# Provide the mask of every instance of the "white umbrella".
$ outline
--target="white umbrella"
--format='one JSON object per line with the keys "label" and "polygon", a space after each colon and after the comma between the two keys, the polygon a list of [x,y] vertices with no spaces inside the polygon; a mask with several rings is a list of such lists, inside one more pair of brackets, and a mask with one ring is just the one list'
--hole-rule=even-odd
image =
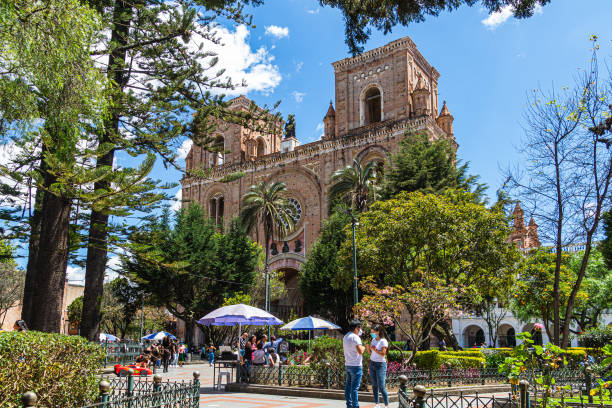
{"label": "white umbrella", "polygon": [[233,326],[238,325],[238,335],[240,337],[241,325],[279,325],[283,323],[280,319],[265,311],[255,307],[243,304],[236,304],[219,308],[209,313],[197,321],[198,323],[205,326]]}
{"label": "white umbrella", "polygon": [[118,341],[119,339],[115,336],[111,334],[104,333],[100,333],[99,336],[99,341],[110,341],[110,342],[114,341]]}
{"label": "white umbrella", "polygon": [[282,321],[271,314],[255,307],[243,304],[236,304],[222,307],[211,312],[198,320],[199,324],[207,326],[213,325],[220,326],[251,325],[279,325],[283,323]]}

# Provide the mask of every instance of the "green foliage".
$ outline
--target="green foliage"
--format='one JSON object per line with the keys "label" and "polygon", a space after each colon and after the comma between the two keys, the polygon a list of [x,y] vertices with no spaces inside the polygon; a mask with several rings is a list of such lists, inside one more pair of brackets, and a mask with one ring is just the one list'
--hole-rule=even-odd
{"label": "green foliage", "polygon": [[410,352],[406,351],[395,350],[391,349],[392,350],[388,350],[387,356],[388,362],[394,362],[401,363],[408,359],[410,356]]}
{"label": "green foliage", "polygon": [[[512,350],[511,356],[506,358],[504,363],[499,366],[499,372],[506,374],[512,384],[516,384],[523,379],[530,379],[530,384],[533,388],[535,401],[542,401],[543,406],[554,405],[554,401],[552,401],[553,392],[559,389],[556,385],[555,375],[559,367],[563,366],[566,362],[564,357],[565,351],[551,343],[544,348],[543,346],[535,345],[529,333],[525,332],[516,336],[522,342]],[[560,387],[562,389],[571,389],[570,385]],[[513,393],[518,391],[513,389]]]}
{"label": "green foliage", "polygon": [[484,356],[479,357],[441,354],[440,355],[440,364],[446,368],[481,368],[486,361]]}
{"label": "green foliage", "polygon": [[261,224],[266,238],[266,245],[272,237],[274,233],[283,236],[293,229],[295,221],[291,207],[287,200],[287,188],[285,184],[281,182],[275,182],[268,185],[263,182],[250,186],[247,192],[242,199],[242,207],[240,219],[244,228],[247,232],[251,232],[255,226]]}
{"label": "green foliage", "polygon": [[[309,341],[307,340],[292,339],[287,341],[294,346],[296,351],[297,350],[302,351],[307,351],[308,349]],[[315,339],[317,340],[314,340],[315,346],[319,340],[320,339]]]}
{"label": "green foliage", "polygon": [[443,0],[432,1],[410,0],[387,0],[374,2],[362,0],[319,0],[321,4],[337,8],[342,12],[345,22],[346,43],[350,52],[354,55],[360,54],[363,50],[363,46],[370,37],[372,27],[382,31],[386,34],[391,32],[393,27],[399,24],[406,26],[410,24],[424,21],[427,16],[437,16],[443,12],[453,10],[463,5],[473,5],[480,4],[490,13],[497,12],[505,6],[512,6],[515,18],[523,18],[532,16],[536,10],[538,5],[545,5],[551,0]]}
{"label": "green foliage", "polygon": [[[612,272],[606,263],[602,253],[597,249],[593,249],[590,254],[578,297],[579,302],[574,308],[572,319],[577,325],[580,331],[599,326],[601,314],[608,309],[612,309]],[[571,255],[568,266],[576,277],[579,273],[583,255],[583,251]]]}
{"label": "green foliage", "polygon": [[579,344],[585,347],[602,348],[607,345],[612,343],[612,327],[608,326],[609,327],[598,327],[592,328],[586,331],[579,336]]}
{"label": "green foliage", "polygon": [[384,181],[381,194],[384,199],[392,198],[400,192],[412,192],[419,191],[426,194],[441,194],[450,189],[461,189],[472,193],[474,201],[483,203],[485,199],[483,195],[487,185],[477,183],[478,177],[467,175],[468,167],[467,162],[457,168],[455,147],[449,139],[431,140],[426,133],[414,133],[400,143],[398,152],[393,155],[385,168]]}
{"label": "green foliage", "polygon": [[578,349],[565,349],[561,354],[565,360],[568,365],[575,368],[585,361],[586,351]]}
{"label": "green foliage", "polygon": [[364,165],[358,159],[354,159],[352,164],[336,171],[331,175],[328,193],[329,205],[330,211],[333,210],[334,204],[340,202],[345,204],[357,212],[361,212],[367,210],[371,203],[377,200],[379,193],[379,186],[376,185],[376,174],[377,164],[374,160]]}
{"label": "green foliage", "polygon": [[[513,288],[513,299],[511,307],[519,319],[526,321],[533,319],[541,320],[547,328],[553,319],[553,287],[554,283],[556,254],[547,251],[542,249],[531,252],[526,261],[525,267]],[[566,304],[575,278],[572,268],[567,267],[571,256],[563,253],[560,274],[559,299],[562,306]],[[580,289],[577,298],[578,303],[586,300],[586,293]]]}
{"label": "green foliage", "polygon": [[413,360],[413,363],[416,364],[417,368],[425,370],[433,370],[438,368],[441,366],[441,362],[440,353],[436,350],[429,350],[425,351],[421,351],[417,352]]}
{"label": "green foliage", "polygon": [[[443,280],[447,286],[457,288],[464,292],[459,302],[468,306],[478,302],[482,294],[490,294],[505,286],[515,275],[522,257],[514,245],[508,242],[509,229],[505,215],[500,211],[488,209],[472,201],[469,193],[450,191],[442,196],[417,192],[411,193],[402,192],[394,199],[374,203],[369,211],[362,213],[359,218],[360,225],[357,231],[357,255],[360,280],[367,276],[373,276],[378,285],[401,285],[407,288],[411,283],[420,281],[422,274]],[[352,240],[346,239],[338,253],[338,262],[342,267],[332,283],[336,287],[348,287],[352,282]]]}
{"label": "green foliage", "polygon": [[610,270],[612,270],[612,209],[602,214],[602,228],[605,235],[604,239],[599,243],[598,248],[602,255],[605,261],[606,266]]}
{"label": "green foliage", "polygon": [[56,407],[81,406],[94,402],[98,394],[98,382],[97,373],[104,356],[102,348],[79,337],[29,331],[27,332],[6,332],[0,334],[0,406],[8,408],[17,408],[22,406],[20,399],[22,394],[28,391],[34,391],[38,397],[37,407]]}
{"label": "green foliage", "polygon": [[484,355],[479,349],[477,350],[471,350],[467,349],[469,350],[465,350],[453,351],[452,350],[446,351],[440,351],[438,352],[442,355],[448,356],[452,356],[471,357],[480,358],[484,357]]}
{"label": "green foliage", "polygon": [[511,350],[502,350],[497,352],[487,354],[485,358],[486,361],[485,364],[487,368],[498,369],[505,361],[505,359],[512,356]]}
{"label": "green foliage", "polygon": [[240,292],[235,293],[234,296],[225,298],[223,302],[222,306],[227,306],[239,304],[243,304],[250,305],[251,303],[251,296],[240,291]]}
{"label": "green foliage", "polygon": [[16,306],[22,301],[25,281],[25,271],[18,268],[13,256],[14,248],[5,241],[0,240],[0,326],[4,323],[8,310]]}
{"label": "green foliage", "polygon": [[347,239],[344,227],[351,221],[347,214],[336,212],[331,215],[329,219],[324,221],[319,237],[307,254],[306,262],[301,271],[298,282],[301,293],[308,301],[304,303],[305,313],[309,315],[319,315],[332,321],[345,329],[353,302],[350,286],[335,288],[330,284],[339,272],[339,266],[337,260],[337,253],[342,243]]}
{"label": "green foliage", "polygon": [[131,235],[130,252],[122,258],[124,271],[138,284],[140,288],[150,294],[149,301],[165,307],[174,315],[186,321],[191,326],[201,317],[253,283],[255,279],[255,271],[260,255],[260,247],[249,238],[236,220],[232,220],[229,229],[223,233],[218,232],[215,222],[209,219],[198,205],[194,204],[176,213],[175,225],[171,227],[167,211],[162,218],[152,220]]}
{"label": "green foliage", "polygon": [[312,361],[316,363],[322,363],[326,362],[329,363],[332,369],[344,369],[344,356],[342,339],[330,338],[326,336],[322,336],[314,341],[312,348]]}
{"label": "green foliage", "polygon": [[83,296],[79,296],[67,307],[68,321],[72,323],[79,323],[80,325],[83,303]]}

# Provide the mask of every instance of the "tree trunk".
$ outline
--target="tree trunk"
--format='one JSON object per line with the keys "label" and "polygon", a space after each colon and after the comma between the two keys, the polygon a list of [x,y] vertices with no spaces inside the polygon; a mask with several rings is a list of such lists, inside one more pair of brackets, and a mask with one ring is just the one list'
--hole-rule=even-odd
{"label": "tree trunk", "polygon": [[[107,260],[107,251],[108,223],[109,217],[107,209],[95,209],[91,210],[86,265],[85,286],[83,300],[81,335],[92,341],[97,341],[100,330],[101,310],[101,302],[103,294],[103,286]],[[132,8],[123,0],[117,0],[114,5],[113,19],[115,23],[111,35],[111,42],[119,47],[126,45],[132,14]],[[114,49],[109,56],[108,77],[117,88],[113,94],[115,98],[122,95],[126,79],[123,73],[123,69],[127,54],[125,49]],[[100,138],[99,146],[112,142],[113,136],[118,136],[120,113],[116,109],[121,106],[121,100],[116,100],[112,105],[115,109]],[[114,158],[114,148],[97,158],[96,168],[112,167]],[[105,191],[111,189],[111,184],[107,178],[94,183],[94,190],[99,191]]]}
{"label": "tree trunk", "polygon": [[553,336],[552,343],[558,346],[560,345],[560,298],[559,294],[560,288],[560,273],[562,257],[562,236],[564,211],[563,194],[561,190],[560,179],[560,166],[558,156],[558,143],[554,143],[554,150],[555,174],[556,178],[555,183],[557,203],[558,212],[556,238],[556,250],[555,273],[553,289]]}
{"label": "tree trunk", "polygon": [[459,350],[461,348],[455,335],[450,324],[445,320],[441,320],[443,321],[438,322],[438,326],[442,329],[445,335],[445,340],[447,344],[447,347],[451,347],[455,350]]}
{"label": "tree trunk", "polygon": [[[62,310],[70,241],[69,233],[70,225],[71,199],[46,191],[43,195],[41,214],[41,220],[40,239],[34,269],[36,273],[36,286],[31,301],[31,313],[28,325],[33,330],[48,332],[60,332],[61,327],[63,310]],[[56,177],[46,172],[44,186],[47,188],[57,182]]]}
{"label": "tree trunk", "polygon": [[[580,288],[582,280],[585,274],[588,261],[592,247],[592,236],[590,233],[587,237],[586,245],[577,280],[574,284],[567,301],[565,313],[565,318],[563,326],[563,334],[564,332],[562,348],[567,348],[569,345],[570,323],[571,325],[573,307],[577,293]],[[596,230],[596,226],[593,230]]]}
{"label": "tree trunk", "polygon": [[30,225],[30,233],[28,251],[28,259],[26,271],[26,275],[24,289],[24,295],[22,305],[21,319],[25,321],[28,326],[31,326],[32,312],[32,305],[37,285],[37,273],[36,264],[40,237],[41,221],[41,211],[43,196],[43,190],[39,187],[36,192],[33,215],[29,221]]}

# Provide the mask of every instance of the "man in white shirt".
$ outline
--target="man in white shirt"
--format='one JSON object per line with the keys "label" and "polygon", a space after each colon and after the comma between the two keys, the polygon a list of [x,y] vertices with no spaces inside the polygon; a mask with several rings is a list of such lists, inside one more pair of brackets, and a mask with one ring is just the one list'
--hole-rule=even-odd
{"label": "man in white shirt", "polygon": [[362,367],[362,358],[365,348],[363,345],[360,337],[363,333],[361,328],[362,324],[359,320],[353,320],[349,322],[349,332],[343,337],[343,348],[345,359],[346,378],[345,389],[345,397],[347,408],[359,408],[358,397],[358,392],[363,372]]}

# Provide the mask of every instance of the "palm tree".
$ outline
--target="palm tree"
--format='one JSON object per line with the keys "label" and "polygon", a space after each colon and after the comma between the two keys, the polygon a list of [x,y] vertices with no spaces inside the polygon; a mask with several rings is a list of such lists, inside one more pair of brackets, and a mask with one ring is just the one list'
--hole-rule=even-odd
{"label": "palm tree", "polygon": [[331,186],[329,190],[329,197],[330,209],[332,204],[335,200],[339,199],[347,203],[355,211],[360,212],[367,210],[370,204],[378,198],[379,192],[379,188],[376,184],[376,172],[378,165],[375,161],[371,161],[364,168],[358,159],[354,159],[353,164],[338,170],[333,173],[330,180]]}
{"label": "palm tree", "polygon": [[268,185],[262,182],[250,186],[248,190],[242,198],[242,209],[240,215],[240,219],[247,233],[251,232],[255,226],[261,224],[263,228],[265,240],[265,264],[266,294],[265,307],[268,312],[270,309],[270,297],[268,293],[269,285],[268,261],[269,255],[269,247],[270,241],[275,234],[280,237],[286,236],[294,227],[295,222],[292,208],[286,197],[287,189],[286,185],[281,182],[274,182]]}

